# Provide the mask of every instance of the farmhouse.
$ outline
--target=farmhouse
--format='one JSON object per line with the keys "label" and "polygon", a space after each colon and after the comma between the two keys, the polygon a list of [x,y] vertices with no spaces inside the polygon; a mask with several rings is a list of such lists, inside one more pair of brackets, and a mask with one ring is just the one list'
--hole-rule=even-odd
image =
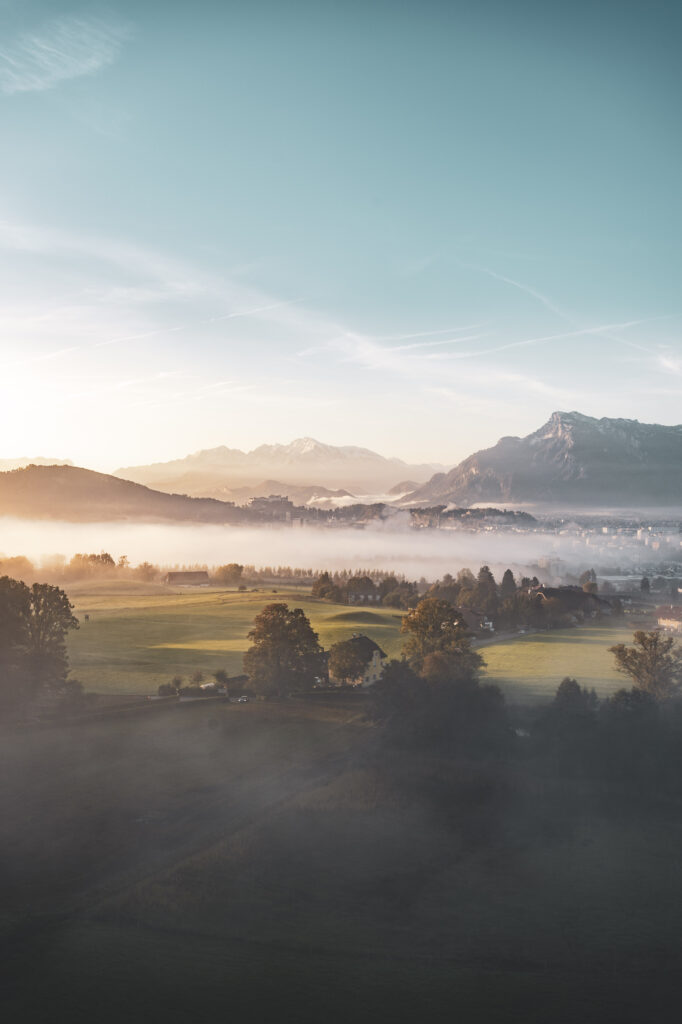
{"label": "farmhouse", "polygon": [[168,572],[164,578],[164,582],[169,585],[184,586],[208,586],[210,582],[208,572],[204,570],[198,571],[178,571]]}
{"label": "farmhouse", "polygon": [[468,631],[475,634],[494,631],[494,625],[492,620],[483,612],[474,609],[462,608],[458,608],[457,611],[461,619]]}
{"label": "farmhouse", "polygon": [[579,587],[572,586],[549,587],[542,585],[528,589],[529,595],[534,598],[536,605],[548,601],[553,601],[562,612],[566,614],[580,613],[586,617],[594,617],[598,612],[609,615],[614,611],[610,602],[594,594],[587,593]]}
{"label": "farmhouse", "polygon": [[656,614],[658,626],[663,629],[674,632],[682,632],[682,606],[669,605],[660,607],[656,609]]}
{"label": "farmhouse", "polygon": [[346,599],[348,604],[358,605],[379,603],[381,599],[381,593],[370,578],[365,576],[351,578],[346,585]]}

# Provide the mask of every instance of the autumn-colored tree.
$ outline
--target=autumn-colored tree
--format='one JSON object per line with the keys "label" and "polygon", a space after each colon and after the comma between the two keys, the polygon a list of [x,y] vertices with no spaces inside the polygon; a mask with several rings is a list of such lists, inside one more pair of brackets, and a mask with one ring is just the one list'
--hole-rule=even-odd
{"label": "autumn-colored tree", "polygon": [[359,637],[337,642],[331,647],[329,653],[328,666],[330,674],[334,679],[346,684],[352,683],[361,678],[372,660],[373,652],[373,643],[366,638]]}
{"label": "autumn-colored tree", "polygon": [[256,691],[264,696],[285,695],[292,691],[312,688],[316,678],[323,672],[322,649],[306,615],[301,608],[290,609],[285,603],[268,604],[257,616],[247,638],[253,643],[244,656],[244,669]]}
{"label": "autumn-colored tree", "polygon": [[[483,663],[482,657],[471,648],[470,635],[465,627],[457,610],[450,603],[434,598],[424,598],[415,608],[409,610],[403,619],[401,630],[406,636],[403,646],[403,653],[412,668],[421,674],[425,669],[435,677],[442,675],[446,659],[453,677],[457,679],[476,678]],[[440,655],[436,668],[433,659],[427,661],[430,655]]]}

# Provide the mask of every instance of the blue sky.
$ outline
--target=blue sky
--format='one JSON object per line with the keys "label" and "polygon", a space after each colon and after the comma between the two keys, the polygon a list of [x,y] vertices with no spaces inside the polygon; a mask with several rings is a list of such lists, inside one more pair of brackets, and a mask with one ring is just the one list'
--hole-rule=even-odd
{"label": "blue sky", "polygon": [[308,434],[332,444],[358,444],[411,460],[454,462],[505,434],[527,434],[558,408],[674,424],[682,420],[681,174],[679,6],[671,3],[431,2],[174,2],[54,3],[0,0],[0,418],[0,457],[53,454],[99,469],[170,458],[220,444],[245,448]]}

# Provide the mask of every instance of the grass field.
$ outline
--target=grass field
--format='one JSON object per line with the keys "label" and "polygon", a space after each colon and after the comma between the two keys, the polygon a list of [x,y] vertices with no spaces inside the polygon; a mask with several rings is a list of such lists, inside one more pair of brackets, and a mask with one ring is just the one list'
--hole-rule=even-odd
{"label": "grass field", "polygon": [[306,591],[281,589],[240,592],[218,588],[192,590],[145,584],[114,583],[70,587],[69,594],[82,625],[69,637],[69,654],[73,674],[89,691],[116,693],[155,693],[160,683],[169,681],[175,674],[185,677],[197,670],[209,673],[223,667],[232,675],[242,672],[242,655],[249,645],[247,635],[257,614],[266,604],[279,601],[304,609],[325,648],[360,631],[369,635],[393,658],[400,653],[400,616],[394,609],[356,609],[315,600]]}
{"label": "grass field", "polygon": [[601,698],[631,683],[615,670],[613,656],[607,649],[614,644],[632,641],[632,631],[623,625],[607,626],[595,624],[583,627],[542,632],[487,646],[481,650],[487,665],[485,679],[498,685],[508,694],[521,698],[552,696],[561,680],[567,675],[576,678],[582,686],[595,689]]}
{"label": "grass field", "polygon": [[[242,656],[248,645],[247,634],[261,608],[274,600],[305,609],[325,648],[360,631],[370,636],[392,657],[398,657],[401,649],[400,614],[392,609],[356,609],[315,600],[306,591],[286,589],[241,592],[217,588],[186,590],[157,585],[112,582],[72,588],[69,593],[82,627],[69,638],[69,652],[73,674],[90,691],[106,693],[152,693],[176,674],[186,678],[198,669],[208,674],[222,667],[232,675],[242,672]],[[592,625],[587,627],[544,632],[486,646],[481,650],[487,664],[486,678],[519,699],[553,694],[564,675],[575,676],[583,686],[593,687],[603,696],[624,685],[624,678],[615,672],[608,646],[631,639],[631,631],[621,626]]]}

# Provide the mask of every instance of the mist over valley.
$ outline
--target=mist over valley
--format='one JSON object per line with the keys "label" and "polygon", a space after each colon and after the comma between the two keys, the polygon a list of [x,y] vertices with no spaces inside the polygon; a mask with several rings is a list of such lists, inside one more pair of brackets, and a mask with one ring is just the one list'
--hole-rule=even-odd
{"label": "mist over valley", "polygon": [[216,566],[233,560],[258,567],[285,565],[323,570],[367,568],[397,572],[415,580],[423,576],[432,580],[465,567],[489,564],[498,575],[511,565],[523,575],[544,565],[547,578],[567,572],[577,573],[593,565],[629,571],[673,558],[681,560],[680,538],[674,527],[661,528],[661,539],[654,548],[633,530],[623,535],[603,534],[600,526],[591,529],[574,526],[566,535],[537,529],[528,531],[433,529],[412,529],[403,515],[382,522],[372,522],[362,529],[282,526],[256,527],[155,523],[109,522],[72,523],[3,517],[0,521],[0,551],[4,556],[25,555],[39,562],[57,553],[68,559],[78,552],[107,550],[118,556],[125,553],[133,564],[147,560],[163,566],[196,565]]}

